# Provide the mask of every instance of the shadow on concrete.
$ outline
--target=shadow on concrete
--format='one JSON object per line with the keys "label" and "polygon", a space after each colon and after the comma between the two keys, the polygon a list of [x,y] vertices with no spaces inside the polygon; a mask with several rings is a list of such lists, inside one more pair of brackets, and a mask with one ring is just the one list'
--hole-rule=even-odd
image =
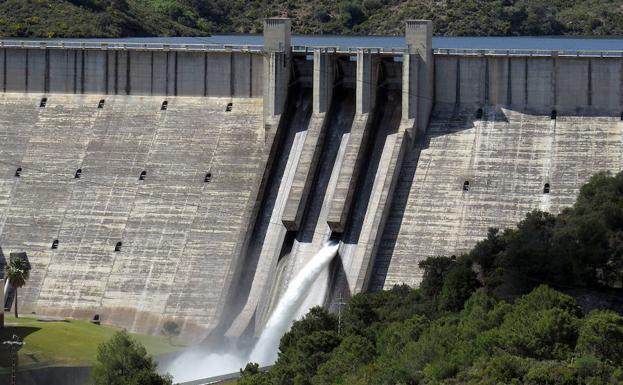
{"label": "shadow on concrete", "polygon": [[383,290],[386,277],[391,261],[408,201],[409,195],[414,178],[417,164],[421,150],[428,144],[428,138],[425,137],[420,139],[412,149],[405,154],[398,181],[394,191],[387,221],[381,235],[381,244],[375,257],[368,289],[370,291],[378,291]]}
{"label": "shadow on concrete", "polygon": [[347,89],[341,86],[336,86],[334,92],[334,97],[335,102],[332,103],[326,119],[328,118],[325,137],[313,182],[307,201],[305,213],[301,222],[301,229],[295,238],[302,243],[311,243],[313,240],[329,183],[336,161],[343,136],[349,133],[353,123],[355,111],[355,93],[353,89]]}
{"label": "shadow on concrete", "polygon": [[12,340],[12,335],[17,335],[22,342],[27,336],[40,330],[41,329],[37,327],[23,326],[7,326],[3,329],[0,329],[0,367],[10,367],[11,363],[11,351],[9,345],[3,344],[1,343],[5,341]]}
{"label": "shadow on concrete", "polygon": [[417,138],[414,145],[405,155],[390,206],[388,218],[382,231],[380,246],[374,259],[368,291],[379,291],[383,289],[406,209],[418,162],[421,151],[427,149],[434,138],[474,128],[479,121],[509,122],[508,117],[501,108],[488,109],[484,108],[479,112],[477,108],[454,106],[436,106],[432,113],[427,133]]}
{"label": "shadow on concrete", "polygon": [[478,108],[473,108],[457,106],[450,108],[446,106],[434,108],[431,117],[431,122],[429,125],[424,143],[424,149],[428,147],[429,140],[442,136],[466,130],[475,128],[477,123],[496,122],[508,123],[509,119],[504,110],[500,107],[485,107],[480,112]]}
{"label": "shadow on concrete", "polygon": [[338,313],[338,307],[341,306],[352,297],[349,286],[346,280],[346,272],[345,272],[342,260],[339,254],[333,259],[330,265],[330,275],[328,287],[328,292],[329,294],[325,300],[324,308],[329,308],[330,312]]}
{"label": "shadow on concrete", "polygon": [[6,265],[7,261],[3,251],[2,247],[0,247],[0,278],[3,278],[4,276],[4,266]]}
{"label": "shadow on concrete", "polygon": [[[80,367],[67,367],[63,366],[51,367],[29,367],[26,369],[20,369],[17,373],[16,380],[16,384],[23,385],[83,385],[91,383],[91,367],[86,366]],[[10,384],[10,374],[4,374],[0,373],[0,384]]]}
{"label": "shadow on concrete", "polygon": [[400,92],[393,90],[379,90],[377,97],[377,106],[372,119],[372,123],[369,128],[371,132],[363,151],[366,155],[361,170],[353,197],[352,205],[346,225],[343,240],[344,244],[357,244],[359,240],[370,201],[383,151],[388,136],[398,131],[400,124]]}

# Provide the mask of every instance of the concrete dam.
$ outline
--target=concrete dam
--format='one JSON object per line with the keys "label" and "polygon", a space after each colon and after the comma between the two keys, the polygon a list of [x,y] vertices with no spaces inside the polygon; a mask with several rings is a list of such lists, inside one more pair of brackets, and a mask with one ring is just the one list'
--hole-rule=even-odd
{"label": "concrete dam", "polygon": [[596,171],[620,171],[623,165],[623,60],[621,52],[495,49],[434,49],[430,21],[406,21],[404,46],[394,48],[311,46],[293,45],[288,19],[267,19],[263,45],[194,44],[114,41],[108,42],[2,41],[0,47],[0,265],[14,252],[26,252],[32,267],[31,278],[19,294],[22,311],[100,320],[136,331],[157,334],[168,319],[178,323],[186,336],[204,337],[211,333],[228,336],[259,335],[291,280],[328,239],[340,245],[323,286],[309,301],[332,308],[357,292],[387,288],[402,283],[417,286],[422,276],[417,263],[430,256],[458,254],[469,249],[493,227],[510,227],[535,208],[555,213],[573,203],[581,185]]}

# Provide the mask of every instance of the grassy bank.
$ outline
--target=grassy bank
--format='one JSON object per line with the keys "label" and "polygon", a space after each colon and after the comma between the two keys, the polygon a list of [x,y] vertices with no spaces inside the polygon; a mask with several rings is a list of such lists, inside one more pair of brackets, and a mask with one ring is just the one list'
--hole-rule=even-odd
{"label": "grassy bank", "polygon": [[[95,325],[89,322],[77,320],[68,320],[61,322],[40,322],[30,317],[21,317],[17,320],[13,317],[6,317],[6,328],[0,331],[0,341],[10,340],[13,334],[18,335],[26,343],[19,352],[19,367],[54,365],[90,365],[96,360],[97,346],[111,337],[118,329],[113,327],[101,325]],[[148,353],[155,356],[180,350],[183,346],[171,345],[165,337],[133,334],[136,339],[145,346]],[[0,372],[5,368],[10,366],[10,352],[7,345],[0,345]]]}

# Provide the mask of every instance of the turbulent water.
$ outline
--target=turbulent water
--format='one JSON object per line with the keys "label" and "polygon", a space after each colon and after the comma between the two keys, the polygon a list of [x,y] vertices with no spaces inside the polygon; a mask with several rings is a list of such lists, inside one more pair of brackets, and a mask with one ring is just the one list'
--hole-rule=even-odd
{"label": "turbulent water", "polygon": [[316,293],[312,289],[315,283],[322,280],[323,273],[328,269],[329,264],[336,254],[338,249],[338,243],[331,242],[324,245],[320,251],[315,255],[291,281],[268,321],[261,335],[251,351],[241,351],[233,349],[225,353],[216,354],[207,352],[195,351],[185,353],[173,362],[166,370],[174,376],[175,382],[182,382],[234,372],[243,367],[248,362],[257,362],[262,366],[271,364],[276,360],[280,338],[288,331],[296,316],[307,311],[309,307],[322,304],[305,300]]}

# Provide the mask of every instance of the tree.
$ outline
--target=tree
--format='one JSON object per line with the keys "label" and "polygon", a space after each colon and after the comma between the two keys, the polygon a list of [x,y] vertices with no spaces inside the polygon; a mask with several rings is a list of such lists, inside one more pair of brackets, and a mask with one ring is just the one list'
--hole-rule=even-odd
{"label": "tree", "polygon": [[270,385],[270,377],[266,372],[260,371],[258,363],[247,363],[244,369],[240,369],[240,377],[237,382],[237,385]]}
{"label": "tree", "polygon": [[457,311],[462,309],[464,303],[480,285],[475,274],[470,267],[462,263],[457,263],[453,268],[446,273],[441,291],[439,296],[438,307],[441,310]]}
{"label": "tree", "polygon": [[408,342],[417,340],[425,329],[428,327],[429,321],[425,316],[417,315],[402,322],[394,322],[386,326],[379,334],[376,339],[377,349],[380,357],[385,358],[389,361],[393,360],[398,356],[403,353],[405,347]]}
{"label": "tree", "polygon": [[301,385],[308,384],[319,365],[323,363],[329,358],[330,354],[340,343],[341,339],[337,334],[337,318],[320,307],[314,307],[300,320],[294,322],[289,332],[282,336],[279,347],[279,357],[271,372],[275,384],[284,385]]}
{"label": "tree", "polygon": [[161,376],[156,371],[156,364],[151,357],[147,355],[145,348],[125,331],[119,331],[108,341],[103,343],[98,347],[97,360],[92,372],[93,385],[172,385],[172,380],[169,375]]}
{"label": "tree", "polygon": [[423,278],[420,284],[420,290],[424,296],[434,299],[438,296],[442,289],[444,281],[444,276],[451,267],[454,262],[451,258],[445,257],[430,257],[419,263],[420,269],[424,270]]}
{"label": "tree", "polygon": [[365,338],[357,335],[353,335],[345,338],[333,352],[328,360],[318,367],[317,373],[312,379],[312,383],[316,385],[330,385],[336,383],[343,383],[344,378],[355,374],[359,368],[371,362],[375,355],[375,347]]}
{"label": "tree", "polygon": [[15,313],[15,317],[18,318],[18,289],[24,286],[26,282],[29,278],[31,268],[26,258],[21,256],[11,256],[9,264],[6,267],[6,276],[10,283],[15,289],[15,304],[14,309]]}
{"label": "tree", "polygon": [[313,307],[301,320],[295,321],[289,331],[281,338],[280,343],[279,350],[283,352],[287,351],[290,347],[294,346],[298,340],[305,336],[317,331],[337,331],[337,320],[335,316],[329,313],[324,309],[320,307]]}
{"label": "tree", "polygon": [[272,371],[275,379],[275,383],[281,385],[309,385],[311,379],[316,372],[319,366],[329,359],[333,350],[340,344],[341,340],[336,331],[332,330],[312,331],[309,335],[300,336],[286,350],[279,353],[279,357]]}
{"label": "tree", "polygon": [[170,320],[165,322],[161,330],[162,334],[168,337],[169,344],[172,344],[172,338],[178,336],[180,333],[180,329],[179,325],[175,322]]}
{"label": "tree", "polygon": [[576,351],[582,354],[591,355],[600,359],[607,360],[614,362],[623,362],[623,317],[611,311],[592,311],[583,321],[580,330]]}
{"label": "tree", "polygon": [[573,298],[543,285],[516,301],[511,312],[505,318],[498,331],[499,339],[497,343],[498,348],[502,348],[514,355],[542,360],[555,359],[561,359],[569,355],[575,347],[578,338],[580,310]]}

